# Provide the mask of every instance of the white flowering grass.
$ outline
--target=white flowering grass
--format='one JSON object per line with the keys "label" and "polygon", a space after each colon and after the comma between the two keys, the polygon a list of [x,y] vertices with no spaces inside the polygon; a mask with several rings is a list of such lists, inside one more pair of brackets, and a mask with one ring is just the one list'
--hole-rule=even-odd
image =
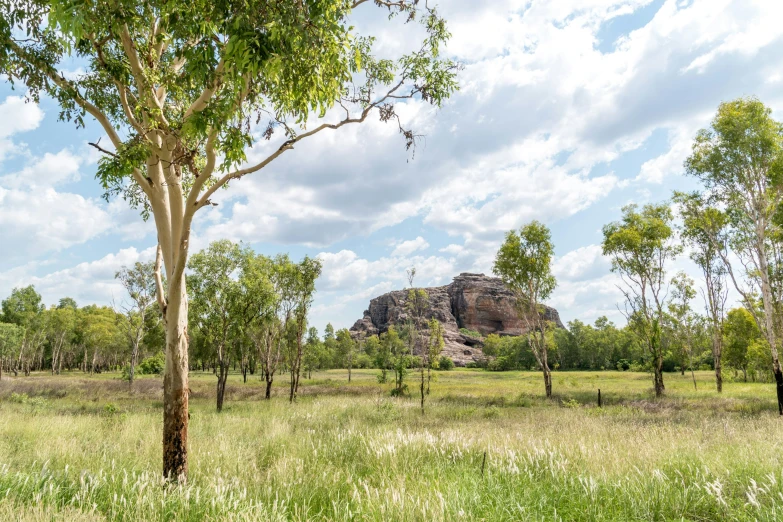
{"label": "white flowering grass", "polygon": [[[293,406],[280,396],[267,403],[256,398],[257,379],[245,385],[232,375],[226,410],[217,415],[210,394],[215,382],[210,375],[194,375],[190,443],[190,480],[186,486],[168,486],[160,480],[161,411],[154,385],[131,394],[109,378],[86,382],[80,376],[42,377],[4,381],[0,387],[0,520],[644,520],[779,520],[783,518],[783,436],[769,384],[728,384],[723,398],[708,390],[709,375],[701,375],[703,390],[694,393],[671,375],[664,401],[648,400],[649,381],[641,374],[559,373],[554,378],[571,381],[554,402],[540,398],[538,374],[440,373],[423,418],[415,400],[391,399],[372,382],[373,372],[356,372],[349,388],[340,372],[331,372],[306,388],[303,398]],[[587,403],[597,382],[609,404],[601,410]]]}

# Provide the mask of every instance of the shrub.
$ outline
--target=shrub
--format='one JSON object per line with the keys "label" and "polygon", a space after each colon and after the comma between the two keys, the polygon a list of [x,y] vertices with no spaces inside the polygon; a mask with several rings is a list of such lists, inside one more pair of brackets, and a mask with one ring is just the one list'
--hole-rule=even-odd
{"label": "shrub", "polygon": [[449,371],[454,368],[454,363],[452,359],[446,356],[440,356],[438,363],[438,370]]}
{"label": "shrub", "polygon": [[9,396],[9,401],[15,403],[24,404],[28,402],[29,398],[27,394],[25,393],[11,393],[10,398]]}
{"label": "shrub", "polygon": [[145,359],[138,365],[136,374],[159,375],[163,373],[165,365],[165,357],[162,351],[152,356]]}
{"label": "shrub", "polygon": [[479,339],[483,338],[483,337],[480,332],[476,331],[477,330],[472,330],[465,328],[460,328],[459,332],[466,336]]}
{"label": "shrub", "polygon": [[355,359],[353,364],[354,368],[359,368],[364,369],[373,368],[374,364],[372,359],[369,355],[365,354],[359,354]]}
{"label": "shrub", "polygon": [[511,357],[503,356],[499,356],[489,362],[486,368],[491,371],[506,371],[513,370],[515,366],[513,359]]}

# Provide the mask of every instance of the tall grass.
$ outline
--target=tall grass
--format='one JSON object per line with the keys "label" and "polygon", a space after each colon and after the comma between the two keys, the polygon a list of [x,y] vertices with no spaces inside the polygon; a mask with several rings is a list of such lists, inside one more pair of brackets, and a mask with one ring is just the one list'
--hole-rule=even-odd
{"label": "tall grass", "polygon": [[[215,414],[212,376],[194,376],[190,433],[190,474],[187,486],[167,486],[160,480],[161,412],[155,379],[132,392],[109,379],[87,380],[74,376],[4,380],[0,389],[0,520],[703,520],[778,520],[783,518],[783,438],[769,385],[729,383],[723,398],[708,389],[708,374],[701,375],[705,389],[695,392],[670,375],[666,400],[649,399],[649,380],[643,375],[612,373],[559,373],[555,378],[556,401],[544,401],[538,374],[441,373],[423,417],[415,400],[393,399],[373,381],[372,372],[360,372],[349,388],[341,372],[330,372],[309,383],[303,398],[292,406],[280,397],[268,402],[257,400],[258,380],[244,385],[233,375],[226,410]],[[598,410],[592,403],[597,384],[608,398],[608,406]]]}

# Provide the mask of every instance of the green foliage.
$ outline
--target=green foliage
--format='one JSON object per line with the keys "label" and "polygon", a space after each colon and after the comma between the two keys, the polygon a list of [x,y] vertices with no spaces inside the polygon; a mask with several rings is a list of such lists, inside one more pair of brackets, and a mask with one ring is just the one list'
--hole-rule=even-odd
{"label": "green foliage", "polygon": [[554,256],[554,246],[551,240],[551,234],[548,228],[540,222],[534,220],[521,228],[518,232],[513,230],[508,232],[503,243],[497,253],[493,267],[493,272],[501,278],[510,288],[535,306],[549,298],[556,285],[556,280],[551,270],[551,263]]}
{"label": "green foliage", "polygon": [[463,335],[474,338],[480,339],[484,338],[483,337],[480,332],[476,331],[477,330],[472,330],[465,328],[460,328],[459,330]]}
{"label": "green foliage", "polygon": [[[241,4],[179,1],[168,2],[75,3],[71,2],[13,2],[0,5],[0,74],[23,85],[35,102],[45,93],[61,106],[60,118],[84,126],[86,113],[99,120],[110,137],[117,152],[102,158],[97,174],[108,196],[121,195],[146,215],[152,210],[143,183],[134,172],[143,168],[147,159],[165,154],[155,140],[164,132],[173,149],[185,152],[174,156],[178,166],[188,174],[185,186],[191,186],[212,153],[223,161],[217,168],[226,173],[245,161],[245,150],[255,143],[251,123],[269,117],[267,137],[282,127],[288,141],[299,138],[297,130],[314,116],[321,118],[338,102],[365,114],[352,121],[361,121],[375,109],[384,121],[398,121],[392,101],[417,97],[437,107],[456,90],[457,64],[439,54],[450,35],[436,8],[405,0],[387,4],[390,13],[421,24],[423,39],[420,50],[391,59],[374,56],[375,38],[358,34],[350,21],[355,3],[347,0],[269,3],[255,0]],[[74,54],[87,69],[77,76],[62,76],[61,71]],[[415,133],[399,127],[408,147],[413,145]],[[126,131],[128,138],[121,141],[115,129]]]}
{"label": "green foliage", "polygon": [[751,313],[744,308],[735,308],[728,312],[724,326],[725,344],[723,359],[728,367],[743,373],[744,381],[748,376],[748,370],[752,369],[753,355],[760,353],[758,345],[763,343],[761,333]]}
{"label": "green foliage", "polygon": [[453,360],[447,356],[443,355],[444,356],[440,356],[437,369],[444,371],[448,371],[453,370],[455,365]]}
{"label": "green foliage", "polygon": [[1,306],[2,313],[0,316],[0,321],[15,324],[24,327],[30,326],[34,320],[34,318],[44,310],[41,295],[37,293],[33,285],[21,288],[14,288],[10,296],[2,301]]}
{"label": "green foliage", "polygon": [[165,362],[165,356],[163,352],[157,352],[157,353],[143,360],[139,365],[137,372],[143,375],[159,375],[163,373]]}

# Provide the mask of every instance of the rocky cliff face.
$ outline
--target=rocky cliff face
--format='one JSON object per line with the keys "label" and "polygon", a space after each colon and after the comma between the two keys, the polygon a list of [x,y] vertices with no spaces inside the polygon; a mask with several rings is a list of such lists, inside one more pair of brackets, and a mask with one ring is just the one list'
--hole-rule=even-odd
{"label": "rocky cliff face", "polygon": [[[480,341],[459,332],[460,328],[478,331],[485,336],[491,333],[502,335],[521,335],[527,332],[525,326],[516,313],[513,295],[499,279],[479,274],[462,273],[449,285],[425,289],[429,297],[429,307],[425,314],[426,319],[437,318],[444,326],[445,347],[443,353],[461,366],[484,358]],[[405,305],[408,290],[398,290],[372,299],[362,319],[358,320],[350,330],[355,337],[365,337],[385,332],[390,325],[402,325],[407,319]],[[557,310],[546,306],[546,318],[563,328]]]}

